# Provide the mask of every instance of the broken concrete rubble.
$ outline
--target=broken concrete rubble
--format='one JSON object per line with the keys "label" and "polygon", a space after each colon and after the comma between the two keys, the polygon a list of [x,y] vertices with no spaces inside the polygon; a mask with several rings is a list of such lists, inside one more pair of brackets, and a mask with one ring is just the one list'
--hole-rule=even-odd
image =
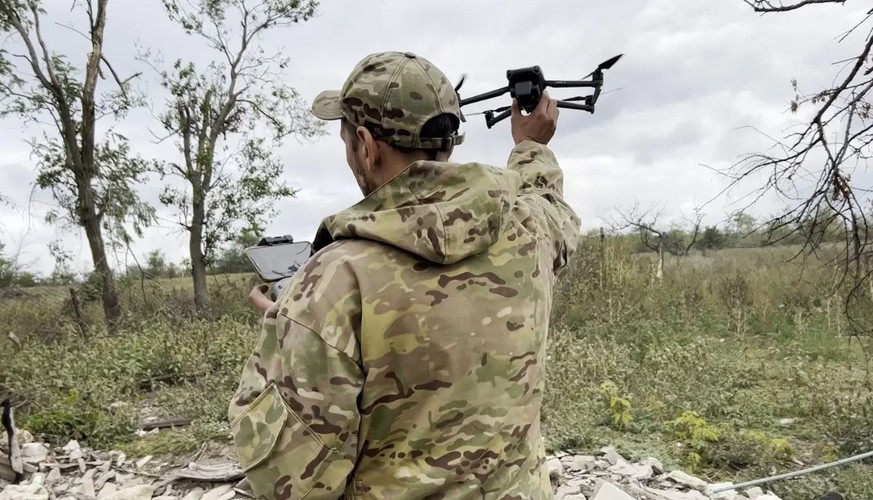
{"label": "broken concrete rubble", "polygon": [[675,482],[702,492],[705,491],[708,485],[705,481],[678,470],[674,470],[669,473],[667,477]]}
{"label": "broken concrete rubble", "polygon": [[234,462],[206,464],[191,463],[186,468],[158,462],[151,455],[130,462],[122,452],[101,453],[82,447],[77,441],[70,441],[65,446],[53,448],[46,444],[34,441],[32,435],[21,432],[16,436],[17,440],[29,440],[20,444],[24,475],[19,484],[11,484],[16,476],[8,456],[8,448],[5,442],[0,443],[0,500],[228,500],[253,498],[246,483],[239,481],[244,475]]}
{"label": "broken concrete rubble", "polygon": [[[96,452],[72,440],[62,447],[52,447],[34,440],[32,436],[23,432],[19,434],[21,454],[24,464],[24,478],[19,484],[11,485],[14,475],[8,459],[8,448],[0,441],[0,500],[238,500],[254,498],[241,470],[235,462],[226,460],[211,464],[191,462],[184,466],[169,464],[154,456],[130,458],[120,451]],[[606,447],[594,454],[557,453],[547,459],[546,466],[549,471],[557,500],[709,500],[708,493],[713,486],[704,480],[678,470],[667,471],[659,460],[650,456],[640,460],[628,460],[613,447]],[[740,492],[732,490],[713,496],[721,500],[780,500],[775,495],[759,488]]]}
{"label": "broken concrete rubble", "polygon": [[[553,482],[556,500],[710,500],[708,493],[715,485],[679,470],[667,471],[659,460],[649,457],[636,461],[628,461],[612,446],[601,448],[599,456],[569,454],[565,453],[555,454],[561,458],[550,457],[547,462],[551,477],[559,476]],[[741,491],[730,490],[712,496],[721,500],[751,500],[752,497]],[[748,492],[763,498],[774,500],[779,499],[770,492],[768,498],[760,488]],[[726,482],[717,486],[727,486]]]}

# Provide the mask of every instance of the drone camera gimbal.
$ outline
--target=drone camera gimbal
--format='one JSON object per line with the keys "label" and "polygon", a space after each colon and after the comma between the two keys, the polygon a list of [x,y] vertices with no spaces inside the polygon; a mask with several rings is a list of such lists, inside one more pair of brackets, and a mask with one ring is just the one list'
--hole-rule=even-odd
{"label": "drone camera gimbal", "polygon": [[[506,75],[509,85],[465,99],[460,99],[460,107],[498,97],[509,92],[512,98],[517,100],[520,108],[529,113],[534,110],[547,87],[560,88],[576,88],[587,87],[594,88],[593,95],[573,97],[557,101],[557,107],[562,108],[580,110],[594,113],[596,103],[601,93],[604,80],[603,71],[609,69],[623,56],[619,55],[602,63],[588,76],[592,76],[591,80],[547,80],[542,69],[538,66],[527,67],[513,70],[507,70]],[[488,129],[497,123],[511,115],[511,106],[504,106],[484,112]],[[457,94],[465,79],[463,75],[455,90]],[[462,112],[461,119],[467,121]],[[583,101],[584,105],[577,102]]]}
{"label": "drone camera gimbal", "polygon": [[545,89],[547,82],[541,69],[538,65],[537,66],[513,70],[507,70],[506,75],[509,82],[509,88],[511,97],[519,100],[520,107],[529,113],[535,109]]}

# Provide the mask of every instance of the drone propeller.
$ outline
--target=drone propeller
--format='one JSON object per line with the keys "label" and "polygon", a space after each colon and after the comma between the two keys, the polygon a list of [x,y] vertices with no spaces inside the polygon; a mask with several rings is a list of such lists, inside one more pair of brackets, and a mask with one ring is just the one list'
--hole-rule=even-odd
{"label": "drone propeller", "polygon": [[599,72],[610,69],[623,57],[623,53],[618,55],[603,62],[593,71],[587,75],[582,78],[583,80]]}
{"label": "drone propeller", "polygon": [[[460,102],[460,96],[459,91],[465,81],[467,74],[463,73],[460,78],[454,89],[458,97],[458,98]],[[466,122],[466,119],[464,114],[461,110],[460,115],[460,119],[462,122]]]}
{"label": "drone propeller", "polygon": [[462,74],[458,82],[454,88],[455,92],[457,93],[462,86],[465,81],[467,74],[465,73],[463,74]]}
{"label": "drone propeller", "polygon": [[598,70],[606,70],[611,69],[614,64],[618,62],[623,56],[623,54],[620,54],[616,56],[606,61],[605,61],[598,66]]}

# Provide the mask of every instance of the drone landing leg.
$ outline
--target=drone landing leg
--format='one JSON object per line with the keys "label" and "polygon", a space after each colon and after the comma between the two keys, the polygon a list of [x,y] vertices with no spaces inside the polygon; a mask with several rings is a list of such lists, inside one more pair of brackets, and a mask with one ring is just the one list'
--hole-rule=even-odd
{"label": "drone landing leg", "polygon": [[594,112],[594,106],[590,105],[580,104],[564,101],[557,101],[557,107],[560,108],[578,110],[587,111],[593,114]]}
{"label": "drone landing leg", "polygon": [[511,115],[512,112],[511,109],[505,111],[498,115],[492,118],[487,118],[486,121],[487,128],[491,128],[497,123],[507,118]]}

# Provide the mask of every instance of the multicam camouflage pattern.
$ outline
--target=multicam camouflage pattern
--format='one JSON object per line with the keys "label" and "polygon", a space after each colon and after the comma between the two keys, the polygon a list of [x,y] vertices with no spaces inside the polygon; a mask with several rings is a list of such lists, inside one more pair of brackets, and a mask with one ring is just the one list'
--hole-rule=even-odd
{"label": "multicam camouflage pattern", "polygon": [[356,126],[368,126],[378,138],[398,147],[429,149],[445,149],[463,143],[463,136],[457,135],[444,139],[423,139],[418,136],[422,126],[430,119],[441,114],[450,114],[460,118],[460,104],[458,96],[445,74],[426,59],[408,52],[382,52],[367,56],[357,64],[346,81],[341,91],[324,91],[313,102],[313,114],[324,120],[337,120],[343,117]]}
{"label": "multicam camouflage pattern", "polygon": [[324,220],[314,244],[318,250],[265,317],[263,331],[228,410],[240,462],[255,493],[264,499],[329,498],[399,499],[552,499],[540,426],[546,344],[555,275],[576,249],[580,220],[563,199],[562,173],[551,150],[528,140],[513,149],[506,170],[473,163],[417,162],[353,207]]}

